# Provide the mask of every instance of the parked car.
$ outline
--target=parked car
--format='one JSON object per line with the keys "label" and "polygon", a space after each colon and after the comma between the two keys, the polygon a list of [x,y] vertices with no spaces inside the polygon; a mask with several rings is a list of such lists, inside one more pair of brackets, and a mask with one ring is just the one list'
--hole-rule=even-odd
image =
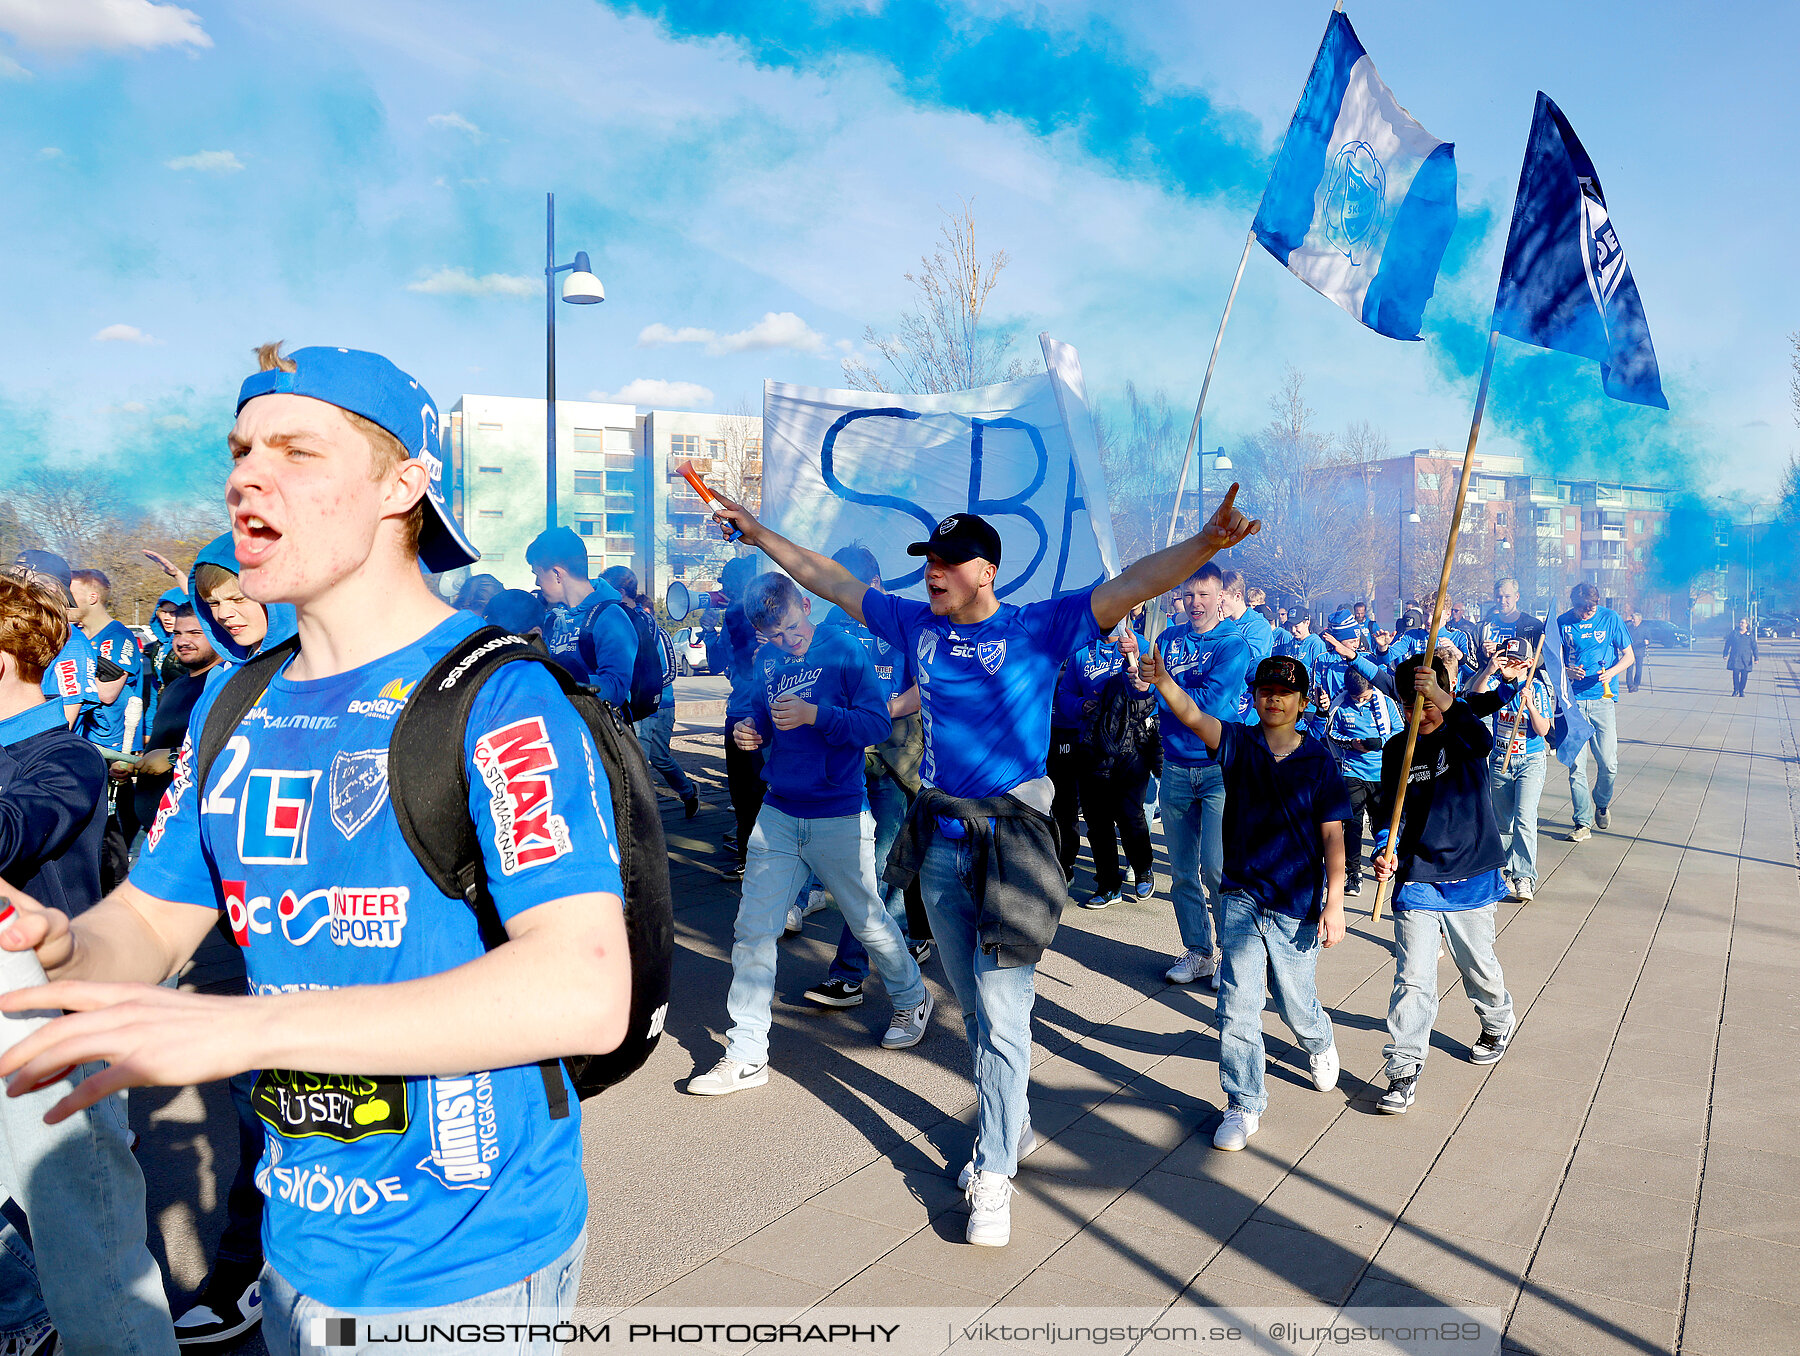
{"label": "parked car", "polygon": [[1790,615],[1777,613],[1764,613],[1760,618],[1759,634],[1771,638],[1800,638],[1800,620]]}
{"label": "parked car", "polygon": [[684,627],[674,633],[672,637],[678,676],[709,672],[706,650],[699,627]]}
{"label": "parked car", "polygon": [[1641,632],[1647,644],[1653,644],[1667,648],[1692,649],[1692,637],[1687,628],[1678,626],[1670,622],[1657,619],[1646,619],[1641,625]]}

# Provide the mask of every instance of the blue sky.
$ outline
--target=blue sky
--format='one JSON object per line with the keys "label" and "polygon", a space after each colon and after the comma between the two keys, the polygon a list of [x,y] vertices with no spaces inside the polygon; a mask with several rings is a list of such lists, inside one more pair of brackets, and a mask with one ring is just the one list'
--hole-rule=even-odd
{"label": "blue sky", "polygon": [[[529,395],[543,390],[543,191],[557,191],[561,255],[587,248],[609,291],[604,307],[560,309],[559,391],[723,408],[758,399],[763,378],[831,386],[866,324],[889,327],[908,298],[901,275],[932,242],[942,206],[973,198],[984,245],[1012,256],[992,309],[1018,326],[1033,365],[1040,328],[1076,345],[1102,403],[1132,380],[1190,408],[1257,195],[1325,24],[1325,4],[969,4],[882,0],[537,0],[525,5],[413,0],[158,4],[150,0],[14,0],[0,7],[0,152],[9,185],[0,219],[0,452],[14,468],[33,455],[127,465],[148,496],[206,484],[255,342],[273,338],[377,348],[417,374],[445,407],[465,391]],[[1456,142],[1461,222],[1419,345],[1375,337],[1257,251],[1252,256],[1212,391],[1205,442],[1230,447],[1260,424],[1285,363],[1301,368],[1324,426],[1371,420],[1398,449],[1460,444],[1535,90],[1557,99],[1595,159],[1650,318],[1672,413],[1605,402],[1594,366],[1503,342],[1485,443],[1572,472],[1685,479],[1701,490],[1769,491],[1799,439],[1787,405],[1788,332],[1800,328],[1800,285],[1778,256],[1800,223],[1800,128],[1787,67],[1800,38],[1800,6],[1585,5],[1522,2],[1505,7],[1406,3],[1349,5],[1358,33],[1396,94],[1434,134]]]}

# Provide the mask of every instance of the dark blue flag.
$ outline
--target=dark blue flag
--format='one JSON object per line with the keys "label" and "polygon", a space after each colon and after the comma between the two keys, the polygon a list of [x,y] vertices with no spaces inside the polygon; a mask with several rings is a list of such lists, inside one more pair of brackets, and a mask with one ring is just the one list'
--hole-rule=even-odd
{"label": "dark blue flag", "polygon": [[1615,399],[1667,409],[1651,339],[1631,271],[1609,214],[1595,168],[1562,112],[1540,91],[1523,167],[1496,302],[1494,326],[1498,332],[1533,345],[1597,360],[1602,366],[1604,392]]}
{"label": "dark blue flag", "polygon": [[1563,663],[1561,636],[1553,641],[1547,640],[1541,651],[1542,666],[1555,697],[1555,712],[1552,719],[1553,728],[1548,738],[1556,756],[1564,765],[1572,768],[1580,754],[1594,735],[1593,727],[1578,705]]}

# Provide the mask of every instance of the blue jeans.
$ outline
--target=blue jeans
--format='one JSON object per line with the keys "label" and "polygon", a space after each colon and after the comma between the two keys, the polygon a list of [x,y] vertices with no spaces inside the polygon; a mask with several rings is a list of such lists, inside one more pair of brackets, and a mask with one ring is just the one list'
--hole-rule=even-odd
{"label": "blue jeans", "polygon": [[264,1269],[262,1287],[264,1309],[262,1336],[271,1356],[366,1356],[391,1350],[448,1355],[473,1350],[535,1356],[551,1356],[562,1349],[561,1342],[533,1339],[521,1331],[512,1342],[479,1344],[409,1342],[392,1348],[387,1343],[404,1324],[417,1330],[430,1323],[450,1328],[457,1324],[527,1324],[547,1326],[568,1322],[574,1310],[586,1244],[585,1230],[559,1258],[521,1281],[463,1301],[428,1308],[355,1320],[355,1341],[348,1345],[320,1342],[326,1320],[351,1318],[351,1311],[336,1309],[300,1294],[271,1267]]}
{"label": "blue jeans", "polygon": [[657,712],[635,723],[633,727],[649,764],[684,801],[697,797],[697,790],[691,779],[675,760],[670,749],[675,721],[675,709],[672,703],[661,706]]}
{"label": "blue jeans", "polygon": [[1221,895],[1223,961],[1218,1008],[1220,1015],[1220,1080],[1229,1105],[1260,1116],[1268,1104],[1264,1080],[1265,1053],[1262,1014],[1266,999],[1265,974],[1273,974],[1277,1010],[1309,1056],[1323,1053],[1335,1043],[1331,1024],[1316,994],[1316,968],[1319,951],[1318,924],[1261,909],[1247,896],[1234,892]]}
{"label": "blue jeans", "polygon": [[176,1356],[177,1347],[160,1271],[146,1246],[145,1180],[130,1149],[124,1097],[116,1094],[54,1126],[44,1124],[43,1115],[98,1065],[86,1065],[42,1090],[13,1098],[0,1093],[0,1202],[9,1197],[24,1215],[30,1234],[29,1244],[9,1223],[0,1228],[0,1347],[55,1327],[69,1356]]}
{"label": "blue jeans", "polygon": [[[893,843],[905,822],[910,799],[903,787],[885,768],[878,774],[865,776],[869,808],[874,818],[874,859],[878,895],[885,901],[890,916],[908,943],[903,892],[880,884],[880,878]],[[869,973],[868,953],[847,923],[843,929],[827,979],[860,985]]]}
{"label": "blue jeans", "polygon": [[[1576,704],[1594,728],[1594,735],[1581,750],[1569,772],[1574,818],[1577,825],[1593,827],[1596,807],[1603,810],[1611,805],[1618,762],[1617,747],[1616,702],[1602,698],[1578,699]],[[1590,749],[1595,753],[1597,772],[1591,795],[1587,781],[1587,763]]]}
{"label": "blue jeans", "polygon": [[1395,909],[1396,969],[1388,1016],[1390,1040],[1384,1048],[1388,1078],[1419,1074],[1426,1057],[1438,1007],[1437,961],[1440,936],[1462,977],[1464,990],[1476,1009],[1484,1032],[1503,1033],[1512,1023],[1512,1004],[1494,948],[1496,908],[1491,904],[1477,909],[1445,912],[1410,909]]}
{"label": "blue jeans", "polygon": [[1034,995],[1035,965],[1001,966],[997,955],[981,951],[977,926],[978,912],[971,891],[972,854],[967,839],[954,843],[937,837],[925,853],[920,878],[922,897],[944,967],[963,1013],[978,1100],[975,1168],[1011,1177],[1017,1172],[1017,1142],[1029,1118],[1028,1091],[1032,1045],[1030,1023]]}
{"label": "blue jeans", "polygon": [[751,1066],[766,1063],[778,946],[789,907],[810,869],[833,895],[851,928],[863,941],[896,1009],[914,1007],[925,1000],[925,984],[900,932],[875,894],[872,817],[867,811],[847,816],[802,820],[763,803],[750,837],[740,904],[736,919],[728,1007],[732,1022],[725,1051],[730,1058]]}
{"label": "blue jeans", "polygon": [[1509,770],[1504,769],[1505,744],[1497,744],[1490,765],[1491,791],[1494,811],[1503,844],[1507,847],[1505,874],[1535,883],[1537,879],[1536,859],[1539,803],[1546,775],[1547,757],[1545,750],[1515,756]]}
{"label": "blue jeans", "polygon": [[1162,823],[1171,869],[1171,895],[1183,947],[1210,953],[1217,949],[1216,922],[1223,862],[1222,822],[1226,795],[1221,767],[1211,762],[1194,769],[1166,762],[1160,788]]}

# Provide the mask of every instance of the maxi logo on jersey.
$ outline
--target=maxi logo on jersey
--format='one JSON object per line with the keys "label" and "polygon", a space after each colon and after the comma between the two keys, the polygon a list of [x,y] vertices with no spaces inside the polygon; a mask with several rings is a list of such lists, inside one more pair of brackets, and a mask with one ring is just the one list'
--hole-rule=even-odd
{"label": "maxi logo on jersey", "polygon": [[279,770],[255,769],[248,773],[240,806],[238,849],[240,861],[247,865],[304,865],[307,861],[307,842],[315,786],[321,774],[316,770]]}
{"label": "maxi logo on jersey", "polygon": [[487,733],[475,744],[475,764],[490,792],[490,810],[495,824],[494,838],[503,874],[508,875],[568,855],[572,847],[565,820],[553,811],[553,785],[547,773],[559,766],[542,717],[528,717]]}
{"label": "maxi logo on jersey", "polygon": [[54,668],[56,688],[60,696],[67,699],[80,698],[81,688],[78,665],[75,660],[65,659],[56,662]]}

